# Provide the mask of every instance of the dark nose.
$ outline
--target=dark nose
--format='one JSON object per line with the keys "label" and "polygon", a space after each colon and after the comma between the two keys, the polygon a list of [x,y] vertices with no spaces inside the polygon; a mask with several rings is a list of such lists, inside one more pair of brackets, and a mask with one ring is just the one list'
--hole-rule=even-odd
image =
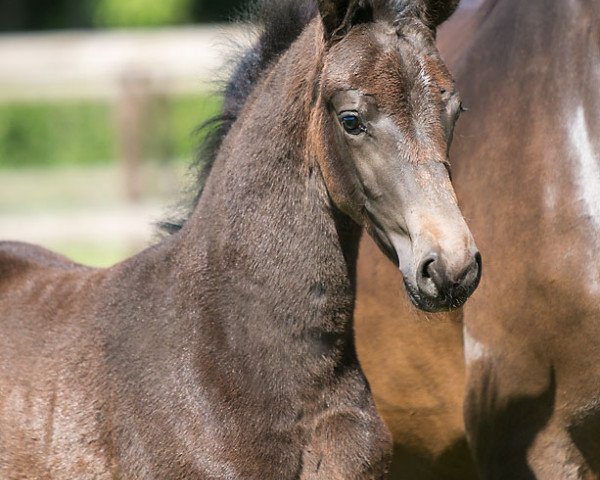
{"label": "dark nose", "polygon": [[421,262],[417,274],[417,286],[419,290],[419,295],[425,304],[429,305],[428,309],[436,311],[453,309],[462,306],[478,286],[481,275],[481,256],[478,252],[474,254],[465,268],[451,271],[437,252],[430,252]]}

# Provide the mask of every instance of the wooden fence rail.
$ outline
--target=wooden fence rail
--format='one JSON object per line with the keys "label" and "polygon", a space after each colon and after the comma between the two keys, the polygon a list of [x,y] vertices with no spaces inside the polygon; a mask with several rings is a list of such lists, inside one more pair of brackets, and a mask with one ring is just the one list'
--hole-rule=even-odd
{"label": "wooden fence rail", "polygon": [[124,77],[146,78],[149,88],[171,94],[193,92],[207,85],[218,74],[233,51],[236,44],[249,42],[250,36],[245,28],[234,25],[212,26],[149,30],[96,32],[71,31],[54,33],[13,35],[0,35],[0,101],[29,99],[92,98],[106,98],[111,99],[119,97]]}
{"label": "wooden fence rail", "polygon": [[140,167],[142,163],[142,145],[145,129],[154,127],[149,112],[169,96],[206,91],[214,80],[226,74],[226,59],[232,56],[236,45],[250,42],[250,34],[240,26],[221,25],[208,27],[108,32],[64,32],[44,34],[10,35],[0,36],[0,102],[81,99],[108,101],[114,106],[115,129],[118,133],[119,159],[122,168],[124,192],[129,201],[137,201],[140,195]]}

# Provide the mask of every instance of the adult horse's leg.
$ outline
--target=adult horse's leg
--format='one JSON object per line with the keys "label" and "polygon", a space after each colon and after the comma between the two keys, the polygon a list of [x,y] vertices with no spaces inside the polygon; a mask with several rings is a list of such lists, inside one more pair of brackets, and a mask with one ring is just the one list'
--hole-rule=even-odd
{"label": "adult horse's leg", "polygon": [[532,470],[535,474],[535,478],[549,480],[595,480],[599,478],[597,474],[593,473],[585,458],[569,434],[563,421],[552,423],[538,434],[528,453],[528,460]]}
{"label": "adult horse's leg", "polygon": [[570,420],[566,418],[564,406],[556,404],[565,402],[558,399],[556,367],[550,366],[545,371],[542,363],[520,358],[529,368],[521,374],[517,373],[517,364],[513,364],[503,356],[506,368],[499,364],[500,359],[466,333],[466,352],[469,371],[469,389],[465,403],[465,417],[470,443],[481,473],[481,478],[485,480],[507,479],[516,480],[562,480],[597,479],[581,450],[577,446],[569,428]]}
{"label": "adult horse's leg", "polygon": [[462,403],[464,387],[464,362],[463,358],[461,312],[437,314],[426,314],[415,309],[404,294],[401,274],[379,251],[370,239],[364,239],[359,260],[357,305],[355,314],[357,346],[361,362],[371,385],[378,408],[394,437],[394,454],[390,478],[396,480],[456,479],[465,480],[476,478],[474,465],[465,438],[462,413]]}

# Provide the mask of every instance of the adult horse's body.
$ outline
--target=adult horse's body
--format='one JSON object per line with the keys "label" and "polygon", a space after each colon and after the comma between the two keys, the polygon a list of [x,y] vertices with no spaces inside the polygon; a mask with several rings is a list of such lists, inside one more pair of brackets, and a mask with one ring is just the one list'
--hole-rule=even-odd
{"label": "adult horse's body", "polygon": [[[470,112],[460,121],[452,150],[453,178],[461,204],[486,258],[490,259],[482,286],[464,312],[467,371],[467,399],[465,407],[468,434],[482,479],[563,479],[598,478],[600,470],[600,208],[600,3],[592,1],[489,0],[475,13],[468,40],[447,58]],[[377,261],[367,253],[360,264],[357,325],[359,353],[381,409],[396,436],[397,468],[406,469],[401,457],[404,447],[420,453],[425,469],[423,474],[398,478],[444,478],[446,474],[437,475],[437,466],[460,460],[452,446],[462,443],[458,416],[463,379],[460,366],[450,367],[447,377],[442,370],[461,357],[460,332],[450,323],[432,325],[436,318],[417,326],[402,327],[403,308],[399,304],[395,320],[386,313],[369,319],[366,306],[378,303],[376,297],[364,298],[360,278],[369,279]],[[408,349],[415,355],[393,367],[393,357],[386,361],[387,373],[375,368],[385,347],[373,348],[373,339],[382,338],[389,349],[394,343],[392,328],[396,328],[396,351],[418,338],[421,349]],[[449,342],[442,350],[443,365],[435,364],[439,349],[422,332],[438,329],[440,338],[447,333]],[[409,403],[398,393],[407,385],[420,394],[420,402]],[[471,478],[472,467],[466,461],[462,471],[446,478]],[[377,281],[390,285],[392,273]],[[422,372],[423,378],[406,376],[406,372]],[[431,437],[418,434],[420,424]]]}
{"label": "adult horse's body", "polygon": [[378,415],[356,356],[352,332],[356,258],[362,225],[367,227],[386,255],[400,263],[412,300],[423,309],[436,310],[460,306],[479,283],[480,257],[455,201],[445,160],[461,101],[434,45],[434,28],[452,13],[456,1],[321,1],[317,3],[266,2],[270,22],[258,44],[244,56],[232,80],[221,141],[210,176],[190,218],[172,237],[109,270],[86,269],[40,248],[11,243],[0,247],[0,478],[101,479],[114,478],[165,479],[379,479],[385,474],[390,445],[388,432]]}
{"label": "adult horse's body", "polygon": [[[457,69],[472,104],[474,120],[466,124],[456,148],[457,157],[469,158],[456,164],[456,173],[472,227],[481,235],[486,253],[492,257],[485,286],[476,303],[465,311],[465,339],[468,374],[466,416],[468,432],[483,478],[545,479],[598,478],[600,471],[600,94],[600,3],[592,0],[561,2],[507,0],[487,3],[482,14],[487,17]],[[469,81],[467,71],[479,71],[477,82]],[[476,147],[470,138],[476,136],[481,140]]]}

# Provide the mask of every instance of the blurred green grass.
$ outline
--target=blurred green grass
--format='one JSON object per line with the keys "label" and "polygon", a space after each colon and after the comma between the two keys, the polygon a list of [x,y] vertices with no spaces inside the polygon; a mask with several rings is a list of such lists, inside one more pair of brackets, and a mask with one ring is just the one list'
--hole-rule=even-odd
{"label": "blurred green grass", "polygon": [[[21,239],[40,215],[56,218],[63,222],[84,212],[87,218],[95,218],[99,211],[118,213],[129,206],[126,199],[122,166],[117,162],[118,151],[117,130],[115,126],[115,106],[108,103],[83,101],[75,102],[0,103],[0,238]],[[201,139],[194,132],[197,126],[218,112],[221,106],[221,99],[217,96],[203,94],[162,100],[152,106],[150,114],[156,117],[153,128],[146,132],[143,152],[145,160],[139,171],[142,189],[140,202],[162,218],[161,213],[176,202],[182,189],[187,168]],[[45,236],[32,240],[83,264],[100,267],[110,266],[143,248],[144,244],[129,238],[97,239],[91,231],[88,238],[63,238],[55,231],[44,240]],[[142,226],[147,220],[141,218]]]}
{"label": "blurred green grass", "polygon": [[[84,208],[92,210],[103,207],[116,208],[126,202],[124,179],[120,168],[115,162],[105,165],[66,165],[0,169],[0,214],[26,214],[43,211],[65,211]],[[163,164],[149,161],[142,165],[140,171],[143,201],[167,203],[181,190],[188,168],[187,162],[179,161]]]}
{"label": "blurred green grass", "polygon": [[[17,102],[0,104],[0,168],[60,165],[87,165],[108,164],[118,157],[118,141],[116,121],[116,106],[107,101],[81,101],[59,101]],[[193,134],[195,127],[218,112],[221,105],[221,99],[218,95],[203,94],[191,96],[181,96],[170,99],[164,98],[149,107],[147,126],[143,140],[144,157],[167,160],[189,156],[197,142]]]}
{"label": "blurred green grass", "polygon": [[90,164],[110,161],[115,155],[116,143],[111,131],[110,113],[111,109],[109,104],[86,102],[64,102],[60,103],[16,103],[0,105],[0,167],[9,166],[33,166],[68,164]]}
{"label": "blurred green grass", "polygon": [[141,169],[142,198],[134,204],[128,202],[124,193],[123,179],[119,166],[115,164],[86,166],[60,166],[0,169],[0,240],[19,240],[40,245],[65,256],[79,263],[96,267],[108,267],[139,251],[155,240],[157,231],[154,222],[167,217],[171,206],[176,204],[186,183],[187,165],[180,161],[165,165],[154,162],[146,162]]}
{"label": "blurred green grass", "polygon": [[140,248],[136,246],[128,246],[118,241],[99,244],[91,242],[64,242],[48,245],[50,249],[63,255],[77,263],[93,267],[104,268],[112,266],[135,253]]}

